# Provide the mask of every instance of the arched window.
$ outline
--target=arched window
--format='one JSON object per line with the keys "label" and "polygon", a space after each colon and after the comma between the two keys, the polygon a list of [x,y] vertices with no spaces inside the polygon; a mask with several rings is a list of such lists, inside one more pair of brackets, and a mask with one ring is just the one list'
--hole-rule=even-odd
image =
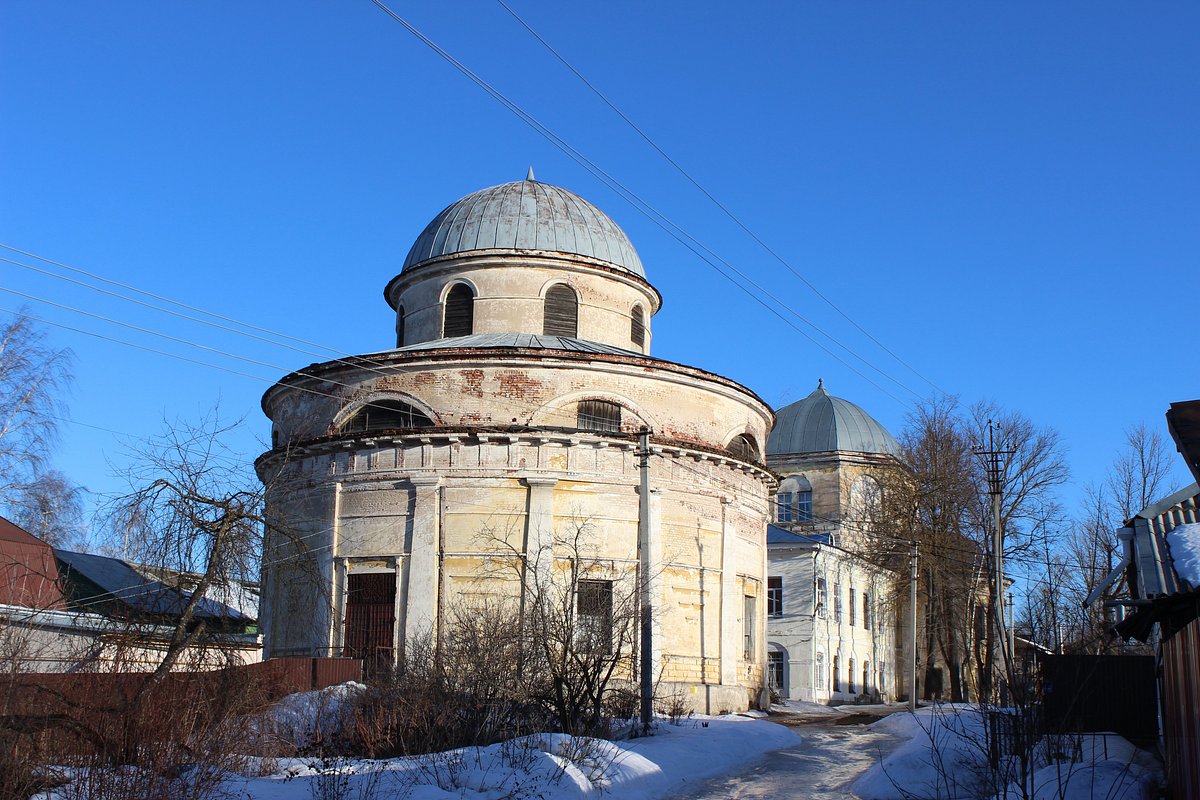
{"label": "arched window", "polygon": [[473,311],[474,293],[468,285],[459,282],[448,292],[444,305],[444,314],[443,337],[448,338],[453,337],[470,336],[473,332]]}
{"label": "arched window", "polygon": [[405,311],[402,305],[397,309],[396,328],[396,348],[404,347],[405,323]]}
{"label": "arched window", "polygon": [[635,305],[631,312],[631,341],[640,348],[644,348],[645,338],[645,321],[643,309],[640,305]]}
{"label": "arched window", "polygon": [[870,664],[869,660],[864,660],[862,668],[862,693],[870,693]]}
{"label": "arched window", "polygon": [[363,406],[341,429],[342,433],[430,427],[434,424],[424,413],[407,403],[396,400],[377,400]]}
{"label": "arched window", "polygon": [[731,455],[740,460],[749,461],[758,461],[759,459],[757,446],[753,437],[745,434],[741,434],[733,438],[728,445],[727,450]]}
{"label": "arched window", "polygon": [[785,480],[780,484],[776,499],[777,509],[777,521],[783,523],[811,521],[813,516],[812,509],[812,485],[805,476],[794,476]]}
{"label": "arched window", "polygon": [[840,655],[834,655],[832,659],[831,682],[831,691],[836,692],[840,691],[840,678],[839,667]]}
{"label": "arched window", "polygon": [[582,430],[598,432],[621,432],[621,406],[613,402],[598,400],[588,400],[578,403],[577,427]]}
{"label": "arched window", "polygon": [[847,681],[847,691],[851,694],[855,694],[855,661],[853,657],[851,657],[848,662]]}
{"label": "arched window", "polygon": [[562,336],[573,338],[578,337],[578,299],[575,291],[565,284],[557,284],[547,291],[544,302],[544,320],[543,331],[544,335]]}

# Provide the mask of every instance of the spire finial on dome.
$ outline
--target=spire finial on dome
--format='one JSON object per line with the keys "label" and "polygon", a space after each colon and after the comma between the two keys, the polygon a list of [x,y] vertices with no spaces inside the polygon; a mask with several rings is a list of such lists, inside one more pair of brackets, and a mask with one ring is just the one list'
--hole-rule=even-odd
{"label": "spire finial on dome", "polygon": [[535,177],[534,172],[532,165],[530,165],[528,169],[527,175],[525,179],[527,181],[536,181]]}
{"label": "spire finial on dome", "polygon": [[818,377],[818,389],[822,389],[823,387],[823,378]]}

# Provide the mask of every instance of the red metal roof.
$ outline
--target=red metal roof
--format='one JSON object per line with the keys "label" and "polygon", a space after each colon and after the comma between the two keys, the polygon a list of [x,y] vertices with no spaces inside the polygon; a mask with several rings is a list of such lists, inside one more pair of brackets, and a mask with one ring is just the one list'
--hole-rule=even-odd
{"label": "red metal roof", "polygon": [[61,590],[55,556],[51,547],[5,518],[0,517],[0,603],[39,609],[65,609],[67,605]]}

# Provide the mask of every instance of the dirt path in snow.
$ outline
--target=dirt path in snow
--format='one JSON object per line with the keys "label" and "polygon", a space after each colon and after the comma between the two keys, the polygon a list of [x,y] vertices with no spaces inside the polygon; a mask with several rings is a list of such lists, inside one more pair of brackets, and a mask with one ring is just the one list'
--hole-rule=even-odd
{"label": "dirt path in snow", "polygon": [[770,720],[794,728],[804,739],[798,745],[770,753],[740,773],[709,779],[675,796],[670,800],[783,800],[787,798],[803,798],[807,800],[845,800],[857,797],[848,790],[858,777],[902,742],[898,737],[873,731],[866,725],[881,717],[873,714],[850,714],[838,717],[772,713]]}

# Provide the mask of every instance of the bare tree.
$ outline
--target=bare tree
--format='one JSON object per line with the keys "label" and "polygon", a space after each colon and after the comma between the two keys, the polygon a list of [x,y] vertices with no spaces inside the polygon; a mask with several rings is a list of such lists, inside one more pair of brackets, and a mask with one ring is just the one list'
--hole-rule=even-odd
{"label": "bare tree", "polygon": [[87,545],[87,528],[84,518],[83,498],[84,489],[71,481],[58,470],[47,470],[39,473],[29,482],[17,488],[11,505],[14,523],[53,547],[81,549]]}
{"label": "bare tree", "polygon": [[988,541],[992,525],[987,481],[975,452],[989,421],[1000,423],[998,449],[1011,452],[1004,461],[1002,515],[1006,555],[1029,555],[1052,529],[1042,523],[1057,509],[1055,493],[1068,476],[1062,445],[1057,432],[1037,427],[1023,414],[1002,409],[993,403],[978,403],[965,411],[954,397],[942,396],[925,401],[914,410],[901,437],[903,468],[884,478],[884,504],[873,526],[891,539],[917,540],[920,544],[920,602],[924,610],[924,628],[919,645],[919,661],[926,666],[925,696],[939,692],[934,664],[941,662],[949,672],[949,698],[962,701],[972,687],[978,694],[990,693],[994,643],[988,587],[993,568]]}
{"label": "bare tree", "polygon": [[614,696],[634,680],[639,617],[639,575],[627,564],[614,562],[596,555],[594,523],[584,517],[574,517],[549,536],[541,548],[529,556],[513,547],[513,537],[494,530],[484,530],[481,536],[497,554],[487,572],[494,576],[506,575],[521,588],[520,613],[522,638],[519,669],[524,694],[551,714],[560,730],[575,735],[606,735]]}
{"label": "bare tree", "polygon": [[240,581],[253,580],[258,575],[263,533],[267,520],[264,510],[264,489],[252,472],[249,460],[239,455],[227,442],[239,424],[223,424],[215,412],[198,423],[180,423],[169,427],[137,453],[127,474],[133,491],[115,500],[111,511],[112,533],[120,539],[129,559],[158,569],[160,577],[175,576],[176,588],[184,599],[167,646],[147,684],[157,683],[176,666],[186,650],[215,632],[196,613],[212,590],[228,590]]}
{"label": "bare tree", "polygon": [[1061,612],[1070,619],[1066,648],[1089,653],[1100,653],[1123,649],[1124,645],[1114,639],[1109,632],[1111,622],[1104,605],[1118,596],[1119,586],[1110,587],[1095,604],[1085,606],[1084,601],[1117,564],[1121,555],[1115,532],[1132,516],[1161,497],[1167,491],[1173,462],[1164,438],[1142,422],[1125,430],[1125,442],[1102,482],[1087,487],[1085,504],[1075,518],[1062,554],[1069,569],[1065,570],[1062,583]]}
{"label": "bare tree", "polygon": [[20,313],[0,325],[0,503],[10,503],[20,489],[30,483],[43,465],[55,441],[62,393],[70,382],[71,352],[65,349],[55,349],[47,343],[44,332],[35,327],[28,317]]}

